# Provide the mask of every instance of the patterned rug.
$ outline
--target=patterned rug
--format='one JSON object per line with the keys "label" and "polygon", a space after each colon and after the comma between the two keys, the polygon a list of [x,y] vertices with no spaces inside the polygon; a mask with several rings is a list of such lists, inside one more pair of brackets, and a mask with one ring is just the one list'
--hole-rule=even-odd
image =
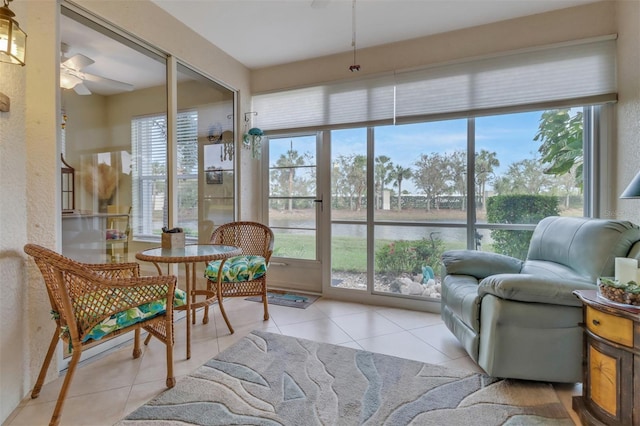
{"label": "patterned rug", "polygon": [[254,331],[186,377],[179,379],[175,386],[133,412],[117,425],[124,426],[147,424],[170,425],[395,425],[574,425],[550,384],[508,380],[496,380],[484,375],[375,353],[258,331]]}

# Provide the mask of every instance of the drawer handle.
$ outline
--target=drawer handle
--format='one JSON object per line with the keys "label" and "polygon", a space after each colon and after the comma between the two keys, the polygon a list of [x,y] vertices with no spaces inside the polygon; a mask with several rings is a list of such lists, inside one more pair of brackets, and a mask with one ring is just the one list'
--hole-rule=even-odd
{"label": "drawer handle", "polygon": [[601,324],[599,320],[595,319],[593,319],[592,322],[594,326],[599,326]]}

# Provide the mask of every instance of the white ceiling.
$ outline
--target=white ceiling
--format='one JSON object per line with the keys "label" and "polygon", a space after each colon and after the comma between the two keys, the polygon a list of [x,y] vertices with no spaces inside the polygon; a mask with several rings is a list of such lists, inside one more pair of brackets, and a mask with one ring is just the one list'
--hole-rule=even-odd
{"label": "white ceiling", "polygon": [[[253,69],[338,53],[352,51],[352,0],[151,0],[156,4],[246,66]],[[356,42],[358,48],[370,47],[499,21],[593,2],[597,0],[357,0],[355,4],[356,15]]]}
{"label": "white ceiling", "polygon": [[[253,69],[338,53],[352,51],[352,0],[151,0],[156,4],[246,66]],[[498,21],[593,2],[599,0],[356,0],[356,40],[359,49]],[[61,22],[61,40],[69,46],[66,58],[80,53],[96,61],[81,71],[130,84],[138,89],[163,83],[165,76],[164,65],[116,41],[63,15]],[[105,95],[119,93],[118,88],[103,84],[86,82],[86,86],[94,93]]]}

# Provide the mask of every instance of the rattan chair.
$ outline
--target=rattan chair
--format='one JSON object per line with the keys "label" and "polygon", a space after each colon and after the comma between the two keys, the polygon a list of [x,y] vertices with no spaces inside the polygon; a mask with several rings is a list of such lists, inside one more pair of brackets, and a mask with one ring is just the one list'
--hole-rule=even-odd
{"label": "rattan chair", "polygon": [[[216,261],[209,263],[206,269],[208,291],[216,291],[220,310],[231,334],[234,332],[223,306],[223,298],[230,297],[262,296],[264,311],[264,320],[269,320],[267,292],[266,272],[270,258],[273,252],[274,242],[274,234],[270,228],[257,222],[240,221],[222,225],[213,232],[210,243],[236,246],[242,249],[243,254],[226,260],[226,262]],[[221,263],[223,272],[219,273]],[[209,314],[207,308],[205,315]]]}
{"label": "rattan chair", "polygon": [[[176,385],[173,369],[173,308],[176,277],[171,275],[164,276],[140,277],[138,263],[85,264],[74,261],[46,248],[28,243],[23,250],[34,259],[44,279],[51,305],[52,313],[57,325],[52,337],[47,354],[30,397],[37,398],[43,385],[46,374],[60,338],[70,347],[72,357],[49,424],[58,425],[67,392],[84,347],[104,336],[113,336],[134,331],[133,358],[141,356],[140,339],[140,328],[144,329],[166,344],[167,377],[166,382],[167,388]],[[131,317],[137,312],[136,323],[128,325],[131,321],[122,322],[113,318]]]}

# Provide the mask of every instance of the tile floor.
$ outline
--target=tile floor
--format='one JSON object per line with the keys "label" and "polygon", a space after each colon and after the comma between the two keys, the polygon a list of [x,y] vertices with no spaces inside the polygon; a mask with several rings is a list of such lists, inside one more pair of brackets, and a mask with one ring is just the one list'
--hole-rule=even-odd
{"label": "tile floor", "polygon": [[[217,307],[213,307],[215,313],[208,324],[202,325],[200,311],[197,324],[192,328],[192,358],[185,360],[185,319],[176,322],[176,345],[174,349],[175,373],[178,380],[250,332],[256,329],[330,343],[463,369],[482,371],[470,359],[436,314],[364,305],[320,298],[306,310],[270,305],[271,320],[262,321],[262,305],[237,298],[225,302],[225,307],[236,332],[230,335]],[[143,356],[135,360],[131,358],[132,343],[122,345],[106,354],[82,363],[71,385],[62,416],[61,425],[111,425],[165,389],[165,357],[164,346],[153,338],[151,344],[143,349]],[[44,386],[40,396],[33,401],[28,395],[3,426],[48,425],[62,381],[58,378]],[[581,385],[556,385],[556,392],[576,424],[581,425],[571,407],[571,396],[581,392]]]}

